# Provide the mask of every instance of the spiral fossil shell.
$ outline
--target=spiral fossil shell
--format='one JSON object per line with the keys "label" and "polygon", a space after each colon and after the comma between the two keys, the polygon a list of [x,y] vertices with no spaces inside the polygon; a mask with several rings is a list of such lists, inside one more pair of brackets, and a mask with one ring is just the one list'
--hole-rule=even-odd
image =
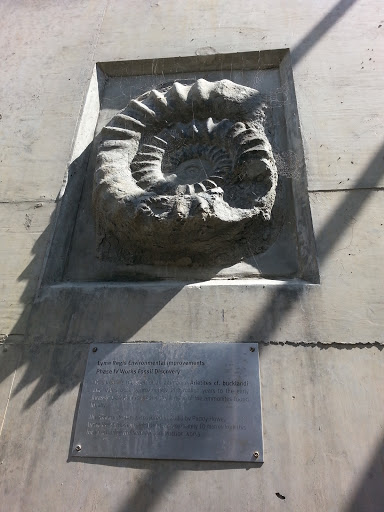
{"label": "spiral fossil shell", "polygon": [[238,240],[253,239],[253,253],[265,250],[269,223],[276,193],[277,173],[271,147],[263,127],[263,105],[258,91],[226,80],[211,82],[200,79],[190,84],[175,82],[158,87],[134,99],[102,130],[94,181],[93,200],[99,237],[105,247],[115,246],[115,252],[125,263],[163,264],[184,261],[205,264],[229,259]]}

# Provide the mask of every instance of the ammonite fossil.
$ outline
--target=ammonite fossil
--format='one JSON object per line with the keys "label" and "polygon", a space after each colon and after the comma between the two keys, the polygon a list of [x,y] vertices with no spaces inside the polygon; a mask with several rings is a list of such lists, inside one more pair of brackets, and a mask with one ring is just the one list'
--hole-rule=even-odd
{"label": "ammonite fossil", "polygon": [[113,246],[114,253],[125,263],[192,265],[200,265],[231,261],[236,245],[245,245],[251,241],[253,254],[266,250],[269,239],[271,213],[276,194],[277,172],[271,148],[263,127],[264,117],[262,100],[259,91],[225,80],[211,82],[200,79],[190,84],[174,82],[160,86],[130,101],[127,107],[116,115],[102,131],[94,182],[93,200],[100,243],[109,248]]}

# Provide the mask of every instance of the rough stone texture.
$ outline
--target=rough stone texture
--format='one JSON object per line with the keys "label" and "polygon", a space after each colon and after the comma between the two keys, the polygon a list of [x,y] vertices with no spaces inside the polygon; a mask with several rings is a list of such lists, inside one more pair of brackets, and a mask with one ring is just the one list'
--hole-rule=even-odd
{"label": "rough stone texture", "polygon": [[[63,233],[69,227],[72,212],[77,212],[74,229],[68,232],[70,249],[63,279],[74,281],[136,280],[151,279],[195,280],[210,279],[214,276],[221,279],[261,276],[283,278],[299,277],[311,282],[318,282],[318,270],[313,256],[315,252],[309,206],[303,153],[289,56],[287,51],[280,50],[272,52],[251,52],[215,56],[214,62],[203,55],[153,61],[130,61],[102,63],[97,66],[97,80],[100,91],[100,111],[87,172],[76,164],[77,175],[86,174],[79,207],[75,210],[76,200],[61,216],[64,220],[56,232]],[[222,159],[222,144],[233,151],[247,134],[226,140],[219,135],[230,129],[232,122],[209,123],[195,120],[193,136],[199,144],[189,145],[190,131],[184,131],[191,123],[173,123],[175,134],[164,128],[161,140],[169,139],[163,156],[155,144],[163,144],[156,135],[148,137],[153,166],[139,161],[135,164],[147,166],[144,174],[156,183],[170,188],[155,216],[150,206],[160,200],[153,190],[136,186],[126,159],[117,155],[125,155],[130,147],[136,155],[137,140],[108,141],[113,147],[99,152],[99,167],[94,195],[101,236],[96,241],[92,200],[93,178],[100,130],[105,137],[134,135],[145,142],[147,132],[158,131],[152,125],[159,119],[175,117],[171,108],[178,96],[169,91],[168,96],[176,96],[160,112],[137,131],[138,123],[144,124],[142,108],[138,111],[135,97],[149,88],[159,90],[166,84],[196,83],[196,72],[204,76],[207,81],[220,84],[229,83],[228,78],[243,85],[235,87],[248,93],[256,81],[260,94],[254,93],[254,108],[263,125],[258,131],[266,133],[273,150],[273,156],[285,165],[278,165],[279,180],[271,219],[267,220],[259,215],[249,220],[250,209],[234,208],[228,193],[244,203],[254,196],[248,189],[265,193],[263,182],[240,178],[236,173],[227,173],[225,184],[209,190],[213,183],[184,184],[175,184],[175,175],[167,173],[170,165],[169,158],[187,158],[191,151],[209,151],[213,144],[221,146],[213,157]],[[143,253],[147,252],[152,261],[172,252],[175,265],[143,265]],[[121,113],[129,99],[134,99],[129,131],[121,128]],[[270,101],[271,95],[277,94],[283,84],[291,101],[281,106]],[[72,182],[75,172],[70,171],[64,200],[69,199],[80,187]],[[295,170],[286,165],[286,154],[295,154]],[[176,102],[184,106],[184,117],[192,115],[185,99]],[[268,197],[272,201],[273,189],[264,196],[267,203],[261,210],[268,215]],[[190,159],[180,165],[183,176],[191,163]],[[182,244],[187,244],[178,259],[174,256]],[[200,109],[209,107],[209,99],[200,101]],[[137,264],[124,264],[123,248],[127,261],[138,260]],[[191,89],[195,104],[201,94]],[[96,258],[98,242],[104,259]],[[182,148],[175,149],[175,140],[185,142]],[[252,109],[242,115],[246,118],[255,115]],[[263,101],[266,113],[260,112],[258,106]],[[222,236],[213,235],[213,224]],[[254,72],[261,59],[263,68]],[[150,75],[155,66],[159,76]],[[118,233],[122,244],[115,238],[114,231]],[[227,108],[218,113],[230,115]],[[234,222],[239,213],[244,219]],[[231,241],[237,232],[236,245]],[[127,146],[119,150],[119,143]],[[233,185],[229,178],[237,178]],[[145,207],[146,214],[137,205]],[[155,113],[156,104],[150,108]],[[188,230],[188,238],[182,235]],[[160,160],[166,174],[161,170]],[[268,245],[268,250],[259,252]]]}
{"label": "rough stone texture", "polygon": [[212,263],[236,262],[246,255],[264,253],[271,243],[273,227],[271,216],[276,194],[277,172],[271,147],[264,130],[264,108],[260,92],[227,80],[212,82],[200,79],[190,85],[176,82],[157,87],[130,101],[127,107],[116,115],[101,133],[101,143],[95,172],[94,203],[99,239],[103,256],[108,258],[112,247],[118,258],[126,263],[193,265]]}
{"label": "rough stone texture", "polygon": [[[2,219],[13,219],[19,234],[3,232],[1,273],[3,309],[0,332],[8,335],[8,344],[18,343],[25,351],[17,367],[13,390],[0,440],[0,507],[13,512],[55,510],[146,510],[163,512],[180,509],[221,511],[244,510],[327,510],[341,512],[381,512],[383,508],[382,351],[371,343],[383,343],[383,225],[383,113],[384,65],[382,0],[330,0],[307,2],[273,0],[259,4],[249,0],[230,3],[219,0],[210,2],[90,0],[60,2],[3,0],[0,4],[0,39],[3,50],[0,99],[0,146]],[[29,231],[22,227],[29,205],[48,201],[52,210],[73,153],[73,143],[95,62],[196,55],[276,49],[290,47],[306,160],[312,209],[322,285],[310,288],[321,299],[309,303],[307,294],[291,297],[289,309],[280,308],[284,283],[270,285],[264,298],[257,287],[223,295],[228,283],[205,294],[208,285],[169,290],[160,300],[156,291],[143,289],[153,299],[119,304],[123,333],[145,339],[183,340],[187,337],[222,340],[241,339],[265,326],[266,341],[277,339],[284,345],[264,347],[261,356],[262,388],[265,425],[266,461],[262,468],[250,469],[233,465],[136,461],[81,463],[67,462],[72,426],[87,346],[54,347],[57,342],[72,342],[102,331],[112,339],[116,310],[99,308],[97,316],[75,309],[68,312],[55,309],[35,317],[44,346],[25,345],[22,335],[27,327],[28,303],[36,290],[38,275],[27,271],[25,284],[19,288],[17,278],[27,269],[42,267],[48,237],[42,237],[38,252],[32,252]],[[1,358],[0,408],[5,409],[16,365]],[[315,325],[317,348],[299,346],[310,339]],[[295,328],[302,333],[295,346],[288,346]],[[42,233],[51,231],[48,215],[39,228]],[[286,89],[272,99],[276,102],[287,102]],[[65,332],[66,338],[47,337],[48,332]],[[324,346],[340,339],[350,347]],[[261,317],[254,309],[259,302]],[[88,296],[96,295],[91,285]],[[294,316],[300,308],[302,317]]]}

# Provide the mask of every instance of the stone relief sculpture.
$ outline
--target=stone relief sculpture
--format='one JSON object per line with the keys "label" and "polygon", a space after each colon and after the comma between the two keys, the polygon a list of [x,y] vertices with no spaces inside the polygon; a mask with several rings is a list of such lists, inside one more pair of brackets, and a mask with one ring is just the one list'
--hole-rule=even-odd
{"label": "stone relief sculpture", "polygon": [[225,80],[213,82],[200,79],[191,83],[172,82],[151,90],[130,101],[127,107],[116,115],[102,131],[94,179],[93,200],[97,228],[102,257],[108,257],[113,253],[114,257],[127,264],[169,264],[181,266],[223,264],[235,261],[250,247],[253,255],[265,251],[273,238],[271,216],[276,195],[277,172],[272,150],[264,129],[264,107],[260,93],[253,89]]}

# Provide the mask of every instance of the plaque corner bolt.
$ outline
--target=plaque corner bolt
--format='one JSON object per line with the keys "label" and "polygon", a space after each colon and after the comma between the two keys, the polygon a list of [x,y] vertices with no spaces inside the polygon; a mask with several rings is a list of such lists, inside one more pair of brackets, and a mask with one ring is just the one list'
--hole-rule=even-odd
{"label": "plaque corner bolt", "polygon": [[255,347],[250,347],[250,351],[253,352],[255,352]]}
{"label": "plaque corner bolt", "polygon": [[259,457],[259,452],[258,451],[254,451],[253,453],[253,457],[256,459],[260,458]]}
{"label": "plaque corner bolt", "polygon": [[98,348],[97,350],[97,347],[93,347],[92,350],[92,352],[97,352]]}
{"label": "plaque corner bolt", "polygon": [[75,449],[77,452],[81,451],[81,445],[80,444],[76,446]]}

